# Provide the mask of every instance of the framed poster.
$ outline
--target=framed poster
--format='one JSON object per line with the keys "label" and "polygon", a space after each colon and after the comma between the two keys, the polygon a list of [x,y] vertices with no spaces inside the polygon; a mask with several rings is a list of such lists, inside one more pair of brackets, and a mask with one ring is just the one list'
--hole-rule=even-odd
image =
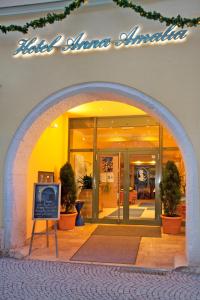
{"label": "framed poster", "polygon": [[54,183],[35,183],[34,185],[33,206],[33,215],[32,219],[35,220],[58,220],[60,217],[60,194],[61,188],[60,184]]}
{"label": "framed poster", "polygon": [[42,171],[38,171],[38,182],[41,183],[53,183],[54,181],[54,172]]}
{"label": "framed poster", "polygon": [[104,172],[113,172],[113,156],[108,157],[108,156],[106,157],[101,157],[101,170]]}
{"label": "framed poster", "polygon": [[134,176],[135,188],[137,191],[137,198],[140,199],[155,199],[155,173],[156,171],[155,166],[146,165],[142,165],[140,166],[135,166],[134,171]]}

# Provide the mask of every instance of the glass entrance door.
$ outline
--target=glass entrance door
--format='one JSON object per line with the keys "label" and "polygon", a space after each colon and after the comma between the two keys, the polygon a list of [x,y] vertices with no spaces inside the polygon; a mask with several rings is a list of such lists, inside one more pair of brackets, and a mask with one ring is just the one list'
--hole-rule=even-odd
{"label": "glass entrance door", "polygon": [[98,213],[97,211],[98,220],[105,223],[123,223],[127,224],[136,223],[140,224],[155,223],[156,219],[159,220],[160,210],[160,205],[158,191],[158,176],[159,172],[158,155],[155,153],[132,153],[128,151],[123,151],[121,152],[100,152],[98,155],[97,165],[98,165],[97,187],[98,195]]}
{"label": "glass entrance door", "polygon": [[128,203],[126,203],[126,209],[125,209],[128,213],[127,217],[129,222],[135,220],[143,221],[141,220],[155,221],[155,219],[159,219],[160,206],[159,197],[159,183],[158,176],[159,172],[158,155],[155,153],[130,153],[128,156],[128,162],[129,178],[127,175],[127,182],[128,186],[125,187],[128,189]]}
{"label": "glass entrance door", "polygon": [[118,222],[122,221],[122,212],[120,208],[120,188],[122,188],[121,175],[121,170],[123,163],[123,156],[118,152],[101,152],[98,156],[98,168],[99,172],[98,177],[98,183],[97,187],[98,191],[98,219],[103,221]]}

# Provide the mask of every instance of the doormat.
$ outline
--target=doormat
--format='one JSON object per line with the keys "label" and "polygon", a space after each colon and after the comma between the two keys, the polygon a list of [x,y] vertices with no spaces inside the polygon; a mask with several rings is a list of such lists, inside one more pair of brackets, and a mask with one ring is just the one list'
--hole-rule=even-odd
{"label": "doormat", "polygon": [[155,203],[149,202],[141,202],[139,205],[139,207],[155,207]]}
{"label": "doormat", "polygon": [[[129,216],[130,218],[134,218],[138,217],[137,218],[141,217],[141,216],[144,211],[144,209],[136,209],[133,208],[129,209]],[[113,217],[116,218],[118,217],[118,209],[115,210],[115,211],[108,215],[103,218]],[[120,208],[120,215],[122,218],[123,214],[123,208]]]}
{"label": "doormat", "polygon": [[133,225],[99,225],[92,233],[92,235],[97,235],[116,236],[123,236],[142,237],[161,237],[161,230],[160,226],[153,226]]}
{"label": "doormat", "polygon": [[120,236],[112,236],[92,235],[79,249],[73,256],[70,260],[73,261],[96,262],[107,263],[130,264],[135,264],[140,243],[141,239],[140,237]]}

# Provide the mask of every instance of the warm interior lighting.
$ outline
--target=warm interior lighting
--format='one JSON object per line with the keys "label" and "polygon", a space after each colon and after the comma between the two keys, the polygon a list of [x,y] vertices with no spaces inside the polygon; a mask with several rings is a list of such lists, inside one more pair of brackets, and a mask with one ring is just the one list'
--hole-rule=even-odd
{"label": "warm interior lighting", "polygon": [[56,123],[52,123],[50,127],[53,128],[58,128],[58,124]]}
{"label": "warm interior lighting", "polygon": [[139,161],[134,161],[133,164],[142,164],[144,162],[137,160]]}
{"label": "warm interior lighting", "polygon": [[116,102],[112,101],[108,101],[104,100],[106,101],[97,101],[83,104],[73,108],[68,111],[68,116],[71,117],[97,117],[102,116],[102,112],[104,116],[119,116],[140,115],[146,115],[146,113],[136,107],[128,105],[124,103]]}
{"label": "warm interior lighting", "polygon": [[153,160],[148,163],[154,164],[157,162],[154,160]]}
{"label": "warm interior lighting", "polygon": [[114,137],[107,139],[107,141],[112,142],[123,142],[127,141],[127,139],[123,137]]}
{"label": "warm interior lighting", "polygon": [[129,126],[125,127],[121,127],[121,129],[125,130],[134,129],[136,127],[132,126],[128,127]]}
{"label": "warm interior lighting", "polygon": [[137,160],[139,161],[132,161],[131,164],[154,164],[157,162],[155,160],[149,161],[141,161]]}
{"label": "warm interior lighting", "polygon": [[141,139],[143,141],[148,141],[153,142],[154,141],[158,141],[158,137],[154,136],[142,136]]}

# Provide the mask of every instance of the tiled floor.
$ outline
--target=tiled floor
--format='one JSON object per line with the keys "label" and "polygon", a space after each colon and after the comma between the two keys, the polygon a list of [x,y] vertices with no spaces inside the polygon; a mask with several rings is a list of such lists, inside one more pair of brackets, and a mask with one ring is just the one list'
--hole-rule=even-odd
{"label": "tiled floor", "polygon": [[[130,204],[129,207],[130,210],[137,209],[135,210],[142,209],[143,209],[143,211],[141,215],[139,217],[135,216],[134,215],[134,219],[144,219],[142,218],[149,219],[154,219],[155,217],[155,200],[149,200],[142,199],[144,200],[137,200],[135,204]],[[111,214],[117,210],[117,206],[114,208],[104,208],[99,214],[99,218],[101,219],[105,218],[109,219],[113,219],[114,217],[110,217]],[[123,210],[123,206],[120,206],[121,210]],[[122,218],[122,214],[120,217]],[[117,217],[114,218],[118,219],[117,218]],[[146,204],[148,205],[145,205]]]}
{"label": "tiled floor", "polygon": [[[180,235],[172,235],[162,234],[162,238],[154,238],[142,237],[135,266],[154,268],[174,268],[175,266],[184,265],[186,264],[185,259],[185,244],[184,227]],[[94,229],[97,227],[97,224],[86,224],[85,226],[77,227],[70,231],[58,231],[59,258],[56,258],[55,253],[55,244],[53,234],[50,238],[50,246],[48,249],[46,246],[46,241],[44,236],[38,236],[34,239],[32,253],[29,258],[28,253],[29,246],[27,245],[19,251],[27,258],[52,261],[64,261],[68,262],[74,254],[89,237]]]}

